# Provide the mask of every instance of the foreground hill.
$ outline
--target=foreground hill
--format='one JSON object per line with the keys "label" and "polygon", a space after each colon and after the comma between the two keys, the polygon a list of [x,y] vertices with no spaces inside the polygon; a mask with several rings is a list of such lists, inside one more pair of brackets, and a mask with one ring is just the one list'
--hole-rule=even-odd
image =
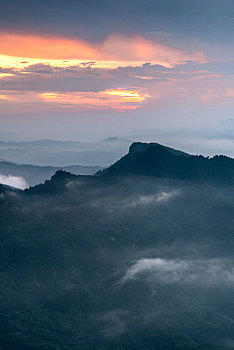
{"label": "foreground hill", "polygon": [[88,166],[72,165],[67,167],[63,167],[41,166],[28,165],[22,164],[18,164],[2,161],[0,164],[0,175],[13,176],[18,176],[23,177],[30,186],[33,186],[37,184],[42,183],[47,179],[48,179],[57,171],[61,169],[68,172],[79,175],[92,175],[102,168],[98,166]]}
{"label": "foreground hill", "polygon": [[[173,178],[152,176],[148,172],[141,176],[134,172],[117,176],[78,176],[59,170],[49,181],[24,191],[15,192],[5,186],[0,196],[0,233],[1,237],[0,256],[0,349],[7,350],[61,349],[66,350],[140,350],[226,350],[231,349],[234,343],[233,329],[234,325],[234,261],[233,257],[234,247],[233,227],[234,207],[234,188],[230,182]],[[191,156],[168,149],[174,157],[187,159]]]}

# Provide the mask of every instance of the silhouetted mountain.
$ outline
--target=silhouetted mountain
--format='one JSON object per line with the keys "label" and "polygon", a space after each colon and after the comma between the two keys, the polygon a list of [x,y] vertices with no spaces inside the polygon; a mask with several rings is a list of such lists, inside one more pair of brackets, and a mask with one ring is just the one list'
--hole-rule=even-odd
{"label": "silhouetted mountain", "polygon": [[97,175],[137,175],[154,176],[162,178],[184,179],[191,180],[204,180],[227,181],[234,181],[234,159],[221,155],[210,158],[199,155],[199,156],[190,155],[186,153],[155,143],[146,144],[137,142],[131,145],[129,149],[129,153],[123,157],[113,165],[97,173]]}

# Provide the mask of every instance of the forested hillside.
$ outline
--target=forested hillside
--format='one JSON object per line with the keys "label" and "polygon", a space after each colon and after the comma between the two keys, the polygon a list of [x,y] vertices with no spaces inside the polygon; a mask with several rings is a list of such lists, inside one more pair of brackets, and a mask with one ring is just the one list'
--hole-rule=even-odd
{"label": "forested hillside", "polygon": [[[142,350],[157,349],[166,350],[197,349],[222,350],[231,349],[234,341],[233,333],[234,321],[234,261],[233,256],[234,246],[233,229],[234,191],[231,183],[194,179],[183,179],[134,174],[103,175],[95,176],[77,176],[59,170],[51,179],[43,184],[24,191],[15,191],[11,188],[1,186],[0,203],[1,214],[0,223],[1,240],[0,331],[1,335],[0,348],[4,350],[33,349]],[[177,154],[177,158],[191,159],[186,156]]]}

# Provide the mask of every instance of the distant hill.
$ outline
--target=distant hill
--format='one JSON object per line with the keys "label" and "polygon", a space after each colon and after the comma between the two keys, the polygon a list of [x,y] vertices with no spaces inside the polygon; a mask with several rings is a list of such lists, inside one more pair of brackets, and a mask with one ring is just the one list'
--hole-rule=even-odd
{"label": "distant hill", "polygon": [[40,140],[24,142],[6,142],[0,141],[0,160],[15,163],[35,165],[46,166],[65,167],[74,164],[79,164],[83,166],[92,166],[96,165],[101,166],[108,166],[117,160],[127,152],[132,141],[121,138],[111,137],[99,142],[60,141],[58,140]]}
{"label": "distant hill", "polygon": [[101,175],[105,176],[109,175],[137,175],[154,176],[162,178],[185,179],[194,180],[198,179],[209,180],[220,180],[224,181],[229,180],[234,181],[234,159],[221,155],[210,158],[199,155],[192,155],[155,143],[144,143],[136,142],[131,145],[129,149],[129,153],[114,164],[102,171],[99,171],[97,175]]}
{"label": "distant hill", "polygon": [[2,161],[0,164],[0,175],[5,175],[18,176],[23,177],[30,186],[34,186],[35,185],[43,182],[51,177],[54,173],[60,169],[64,170],[77,175],[92,175],[102,168],[98,166],[87,166],[73,165],[66,167],[61,167],[44,166],[24,165],[18,164]]}
{"label": "distant hill", "polygon": [[128,140],[123,138],[113,137],[109,137],[99,142],[100,143],[119,143],[124,142],[124,143],[128,142],[127,143],[131,141]]}

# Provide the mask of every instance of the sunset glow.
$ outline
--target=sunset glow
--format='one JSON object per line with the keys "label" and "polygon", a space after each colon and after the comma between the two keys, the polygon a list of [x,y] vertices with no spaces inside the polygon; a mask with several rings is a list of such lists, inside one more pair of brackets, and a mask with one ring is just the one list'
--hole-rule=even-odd
{"label": "sunset glow", "polygon": [[[19,33],[0,31],[0,86],[1,102],[5,105],[7,101],[12,103],[8,110],[14,110],[18,103],[19,110],[23,108],[23,113],[28,113],[31,105],[38,104],[40,109],[53,108],[57,109],[66,108],[80,110],[115,110],[126,111],[141,108],[158,95],[153,87],[144,86],[147,81],[155,80],[155,77],[131,73],[129,69],[151,65],[157,65],[165,68],[166,80],[170,80],[168,69],[173,69],[174,66],[183,65],[186,60],[195,60],[201,62],[208,62],[204,53],[200,51],[190,53],[139,35],[124,35],[110,34],[100,41],[93,42],[79,38],[26,33]],[[123,82],[124,77],[120,71],[125,68],[129,70],[128,77],[133,83]],[[105,82],[103,87],[97,85],[101,82]],[[123,88],[129,84],[132,88]],[[85,88],[83,83],[88,84]]]}
{"label": "sunset glow", "polygon": [[151,97],[149,95],[143,94],[135,90],[108,90],[104,92],[109,95],[119,97],[126,101],[131,102],[140,102],[144,101],[147,97]]}
{"label": "sunset glow", "polygon": [[53,92],[43,93],[39,95],[44,101],[53,103],[62,104],[64,108],[75,106],[79,108],[96,109],[94,108],[103,109],[110,109],[133,110],[141,107],[141,102],[143,102],[149,95],[142,94],[138,91],[134,90],[109,90],[96,93],[90,92],[57,93]]}
{"label": "sunset glow", "polygon": [[[170,104],[186,104],[188,99],[192,99],[200,105],[210,106],[215,101],[221,104],[225,101],[231,103],[233,95],[233,85],[227,79],[228,73],[215,66],[212,55],[206,53],[206,47],[199,45],[184,45],[183,41],[174,40],[173,32],[143,31],[122,30],[117,28],[100,33],[98,28],[92,28],[88,36],[85,31],[76,30],[72,33],[68,31],[60,31],[20,29],[0,29],[0,104],[2,114],[7,115],[20,113],[24,115],[33,115],[36,111],[43,114],[58,113],[73,113],[102,111],[106,113],[113,111],[123,112],[141,110],[154,114],[160,110],[170,108]],[[220,79],[223,79],[223,92],[221,88]],[[234,71],[231,66],[228,72]]]}
{"label": "sunset glow", "polygon": [[13,98],[9,96],[1,94],[0,96],[0,100],[3,101],[9,101],[13,100]]}
{"label": "sunset glow", "polygon": [[188,60],[198,60],[203,62],[207,61],[203,52],[199,52],[188,54],[180,50],[172,48],[144,38],[139,36],[129,36],[109,35],[103,42],[94,44],[80,39],[74,39],[33,35],[27,34],[16,34],[0,32],[0,54],[1,64],[8,67],[14,65],[21,67],[30,64],[34,64],[38,62],[45,62],[56,65],[68,66],[68,65],[81,63],[85,61],[95,61],[97,66],[104,67],[111,67],[133,65],[139,65],[149,61],[155,64],[160,64],[166,67],[170,67],[181,61]]}

